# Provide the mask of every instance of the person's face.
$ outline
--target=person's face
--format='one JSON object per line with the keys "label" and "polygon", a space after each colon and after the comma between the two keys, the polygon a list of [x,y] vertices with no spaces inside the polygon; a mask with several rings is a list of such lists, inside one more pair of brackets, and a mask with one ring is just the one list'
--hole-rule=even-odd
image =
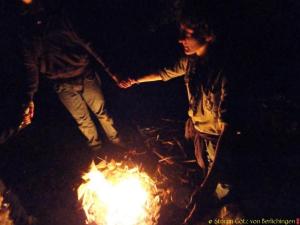
{"label": "person's face", "polygon": [[193,55],[195,54],[201,56],[204,51],[206,47],[206,43],[200,43],[194,36],[194,30],[190,28],[183,24],[180,24],[180,37],[178,41],[182,46],[185,54],[188,55]]}

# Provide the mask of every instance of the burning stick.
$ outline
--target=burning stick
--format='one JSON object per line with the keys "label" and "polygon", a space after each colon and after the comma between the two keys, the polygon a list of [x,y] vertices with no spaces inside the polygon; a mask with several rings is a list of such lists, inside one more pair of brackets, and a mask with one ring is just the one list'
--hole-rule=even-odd
{"label": "burning stick", "polygon": [[174,164],[174,161],[170,159],[172,159],[175,157],[169,156],[171,157],[166,157],[162,155],[156,151],[155,150],[152,152],[160,158],[159,162],[164,162],[164,161],[169,164],[171,165]]}
{"label": "burning stick", "polygon": [[171,156],[170,157],[166,157],[159,160],[160,163],[165,161],[169,164],[174,164],[174,161],[171,160],[175,157]]}
{"label": "burning stick", "polygon": [[181,161],[184,163],[197,163],[197,160],[184,160],[186,161]]}

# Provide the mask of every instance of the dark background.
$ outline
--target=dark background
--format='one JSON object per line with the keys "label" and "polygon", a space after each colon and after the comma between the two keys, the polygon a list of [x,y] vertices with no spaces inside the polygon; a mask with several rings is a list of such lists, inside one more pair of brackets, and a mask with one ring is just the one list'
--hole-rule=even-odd
{"label": "dark background", "polygon": [[[249,166],[245,188],[249,195],[251,216],[271,216],[279,218],[284,217],[294,219],[299,213],[298,181],[299,177],[299,107],[298,78],[300,70],[299,62],[299,2],[295,0],[285,1],[232,1],[226,22],[234,25],[230,32],[235,44],[234,48],[246,66],[243,69],[245,79],[240,85],[247,93],[245,100],[247,107],[239,113],[245,116],[244,121],[251,125],[244,146],[242,162]],[[81,135],[71,117],[58,100],[47,81],[42,78],[39,90],[35,98],[36,111],[33,123],[1,147],[1,177],[11,189],[17,193],[26,209],[41,218],[44,224],[77,224],[77,202],[74,198],[76,188],[80,180],[80,176],[91,160]],[[92,0],[86,2],[73,0],[63,4],[73,19],[80,36],[89,41],[112,69],[122,77],[135,76],[172,64],[181,53],[177,40],[177,26],[174,19],[174,1],[162,0],[104,0],[100,1]],[[136,125],[144,126],[159,125],[160,118],[170,118],[174,120],[185,121],[187,105],[183,80],[179,78],[166,83],[159,82],[139,85],[127,90],[120,90],[104,73],[100,73],[108,105],[123,135],[129,140],[134,139]],[[15,2],[1,1],[1,31],[0,66],[1,88],[1,122],[10,124],[17,120],[18,105],[22,96],[22,81],[25,73],[23,69],[18,38],[18,8]],[[61,7],[59,1],[48,1],[49,7]]]}

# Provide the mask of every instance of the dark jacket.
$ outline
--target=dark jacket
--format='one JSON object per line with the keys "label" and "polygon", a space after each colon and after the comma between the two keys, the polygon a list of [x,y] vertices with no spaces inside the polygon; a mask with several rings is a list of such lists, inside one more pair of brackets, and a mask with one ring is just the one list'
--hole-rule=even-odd
{"label": "dark jacket", "polygon": [[82,41],[74,31],[68,19],[63,14],[58,14],[56,15],[46,16],[41,19],[38,19],[33,26],[35,30],[30,31],[34,34],[35,37],[27,38],[24,43],[24,49],[25,63],[28,73],[27,95],[31,100],[38,87],[39,74],[42,74],[52,80],[58,80],[72,78],[85,74],[90,68],[90,56],[86,49],[89,45]]}

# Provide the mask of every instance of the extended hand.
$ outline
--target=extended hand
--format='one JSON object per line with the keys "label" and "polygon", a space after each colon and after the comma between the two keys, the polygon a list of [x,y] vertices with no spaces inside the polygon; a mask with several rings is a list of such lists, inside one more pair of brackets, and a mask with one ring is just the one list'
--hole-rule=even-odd
{"label": "extended hand", "polygon": [[138,83],[135,79],[129,78],[127,80],[123,80],[118,83],[118,86],[121,88],[128,88],[132,86],[133,85]]}

